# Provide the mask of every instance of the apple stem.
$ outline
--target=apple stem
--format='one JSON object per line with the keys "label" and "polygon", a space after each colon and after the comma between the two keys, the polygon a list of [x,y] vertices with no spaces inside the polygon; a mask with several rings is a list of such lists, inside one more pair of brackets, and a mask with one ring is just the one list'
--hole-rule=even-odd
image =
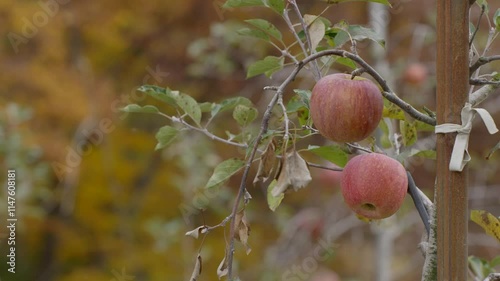
{"label": "apple stem", "polygon": [[422,193],[415,184],[414,180],[411,175],[411,173],[407,171],[408,183],[408,191],[422,220],[426,229],[428,236],[430,231],[429,215],[421,197]]}

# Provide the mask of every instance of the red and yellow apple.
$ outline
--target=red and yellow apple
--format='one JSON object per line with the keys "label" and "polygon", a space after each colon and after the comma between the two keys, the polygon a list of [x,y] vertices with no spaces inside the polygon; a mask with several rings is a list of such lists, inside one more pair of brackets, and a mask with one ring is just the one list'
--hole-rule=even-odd
{"label": "red and yellow apple", "polygon": [[326,75],[317,82],[312,91],[310,106],[310,112],[313,122],[320,133],[325,137],[336,142],[354,142],[363,140],[371,134],[377,127],[382,117],[383,103],[383,99],[380,90],[374,83],[367,79],[357,76],[353,78],[350,74],[337,74]]}
{"label": "red and yellow apple", "polygon": [[399,209],[403,202],[407,192],[408,180],[405,168],[397,161],[385,155],[376,153],[370,153],[353,157],[344,168],[341,179],[341,188],[344,200],[349,207],[360,216],[366,218],[376,220],[386,218],[392,215]]}

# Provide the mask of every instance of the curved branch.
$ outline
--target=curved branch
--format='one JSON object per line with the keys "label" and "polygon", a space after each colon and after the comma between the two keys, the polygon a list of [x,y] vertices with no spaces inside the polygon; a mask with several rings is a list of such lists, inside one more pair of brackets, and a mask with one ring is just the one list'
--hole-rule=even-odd
{"label": "curved branch", "polygon": [[471,75],[482,66],[493,61],[500,60],[500,55],[493,55],[495,56],[484,57],[480,57],[469,69],[469,71],[470,75]]}
{"label": "curved branch", "polygon": [[384,78],[370,65],[359,56],[344,50],[335,49],[331,50],[327,50],[316,53],[304,59],[302,63],[306,64],[311,61],[323,56],[334,55],[345,57],[350,59],[356,62],[360,66],[364,68],[378,83],[383,89],[382,95],[388,100],[396,105],[415,119],[433,126],[437,125],[436,124],[436,119],[426,115],[420,112],[413,107],[409,104],[397,96],[387,84]]}

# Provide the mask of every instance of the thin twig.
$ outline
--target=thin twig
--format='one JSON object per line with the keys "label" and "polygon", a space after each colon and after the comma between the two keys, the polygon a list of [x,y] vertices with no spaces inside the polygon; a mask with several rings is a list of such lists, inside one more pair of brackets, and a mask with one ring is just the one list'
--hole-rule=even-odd
{"label": "thin twig", "polygon": [[287,8],[284,10],[283,17],[284,21],[286,22],[290,30],[294,36],[296,40],[299,44],[305,57],[309,56],[308,55],[305,47],[303,42],[300,38],[293,25],[289,17]]}
{"label": "thin twig", "polygon": [[486,5],[481,5],[481,12],[478,19],[474,32],[471,37],[469,44],[469,48],[471,48],[473,41],[479,29],[481,20],[483,15],[484,15]]}
{"label": "thin twig", "polygon": [[[289,0],[289,2],[292,6],[298,18],[304,32],[308,46],[309,50],[309,54],[314,54],[315,52],[312,47],[312,42],[310,36],[308,27],[304,20],[299,8],[296,2],[296,0]],[[316,82],[317,81],[321,78],[321,73],[319,69],[319,66],[316,60],[314,61],[313,62],[313,74],[315,78]]]}
{"label": "thin twig", "polygon": [[158,114],[174,122],[182,124],[184,126],[189,129],[200,132],[204,134],[211,139],[214,140],[230,145],[235,146],[242,148],[246,148],[248,147],[246,144],[233,142],[222,138],[215,135],[209,132],[206,128],[202,128],[196,127],[186,122],[185,122],[183,118],[176,117],[172,117],[160,112]]}
{"label": "thin twig", "polygon": [[473,78],[469,80],[469,84],[472,85],[500,85],[500,81],[491,80],[482,78],[476,79]]}
{"label": "thin twig", "polygon": [[334,167],[328,167],[313,163],[309,162],[307,162],[307,164],[310,168],[311,167],[327,170],[336,171],[340,172],[344,170],[342,168]]}

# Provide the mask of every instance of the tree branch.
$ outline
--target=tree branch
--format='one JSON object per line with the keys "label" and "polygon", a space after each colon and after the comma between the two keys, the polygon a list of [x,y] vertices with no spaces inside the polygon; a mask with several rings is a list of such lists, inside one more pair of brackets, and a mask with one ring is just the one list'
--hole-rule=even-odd
{"label": "tree branch", "polygon": [[234,203],[231,215],[230,234],[229,250],[227,255],[228,273],[228,279],[232,281],[233,272],[233,268],[235,225],[235,215],[238,210],[240,202],[246,191],[246,183],[252,163],[258,150],[258,147],[264,135],[267,131],[273,108],[274,108],[283,94],[285,89],[295,78],[301,69],[310,62],[324,56],[335,55],[350,58],[363,68],[379,83],[383,90],[382,95],[390,101],[398,106],[403,110],[416,119],[431,125],[436,125],[436,120],[418,111],[410,105],[395,95],[386,82],[377,71],[361,58],[357,55],[344,50],[334,49],[332,50],[327,50],[309,55],[297,64],[294,69],[282,84],[277,88],[274,96],[268,105],[263,117],[261,124],[261,128],[255,140],[244,169],[238,193]]}
{"label": "tree branch", "polygon": [[418,188],[415,184],[410,172],[407,172],[408,182],[408,192],[412,198],[418,212],[426,229],[428,236],[430,233],[430,228],[429,215],[421,197],[421,193],[417,192]]}
{"label": "tree branch", "polygon": [[480,57],[469,69],[469,71],[470,75],[471,75],[482,66],[493,61],[500,60],[500,55],[493,55],[495,56],[484,57]]}
{"label": "tree branch", "polygon": [[397,96],[387,84],[385,80],[378,72],[359,56],[344,50],[336,49],[326,50],[314,54],[306,58],[302,61],[304,64],[323,56],[334,55],[346,57],[356,62],[360,66],[364,68],[379,84],[383,90],[382,94],[385,98],[399,107],[404,111],[417,120],[428,124],[434,126],[436,125],[436,119],[426,115],[420,112],[413,107],[409,104]]}

